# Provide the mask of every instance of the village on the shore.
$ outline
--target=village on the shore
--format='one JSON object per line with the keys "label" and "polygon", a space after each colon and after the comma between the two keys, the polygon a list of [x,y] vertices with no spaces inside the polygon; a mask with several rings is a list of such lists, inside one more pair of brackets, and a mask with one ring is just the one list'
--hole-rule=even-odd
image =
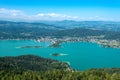
{"label": "village on the shore", "polygon": [[47,37],[38,39],[35,41],[39,42],[50,41],[51,43],[51,45],[49,46],[54,47],[60,47],[61,45],[61,43],[68,42],[90,42],[99,44],[106,48],[106,47],[115,48],[120,48],[120,40],[110,40],[104,39],[104,36],[102,35],[100,36],[95,36],[81,37],[70,37],[56,38]]}

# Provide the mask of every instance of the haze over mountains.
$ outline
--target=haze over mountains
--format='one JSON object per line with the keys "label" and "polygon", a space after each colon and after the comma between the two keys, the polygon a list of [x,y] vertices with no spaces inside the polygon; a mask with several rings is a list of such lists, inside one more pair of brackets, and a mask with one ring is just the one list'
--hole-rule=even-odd
{"label": "haze over mountains", "polygon": [[120,30],[120,22],[105,21],[78,21],[68,20],[64,20],[62,21],[41,21],[39,22],[51,25],[60,26],[62,28],[67,28],[65,29],[74,28],[87,28],[96,29],[100,29],[105,30],[103,29],[107,30],[111,30],[116,31]]}
{"label": "haze over mountains", "polygon": [[29,23],[31,22],[16,22],[4,21],[0,21],[0,39],[14,39],[18,38],[23,39],[36,39],[42,37],[55,37],[59,38],[64,37],[79,37],[94,36],[98,36],[105,35],[105,39],[119,39],[120,37],[120,22],[112,22],[96,21],[79,21],[81,22],[74,21],[70,21],[64,20],[66,21],[56,21],[52,22],[46,21],[35,22]]}
{"label": "haze over mountains", "polygon": [[6,21],[0,21],[0,26],[14,26],[29,27],[36,27],[50,29],[68,29],[79,28],[83,28],[95,30],[101,30],[116,31],[120,31],[120,22],[106,21],[78,21],[68,20],[65,20],[61,21],[42,21],[28,22],[20,22]]}

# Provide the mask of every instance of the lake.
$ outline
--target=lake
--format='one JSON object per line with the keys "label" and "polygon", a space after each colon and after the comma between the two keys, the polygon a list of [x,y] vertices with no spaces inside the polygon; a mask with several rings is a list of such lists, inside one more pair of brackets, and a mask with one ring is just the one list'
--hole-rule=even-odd
{"label": "lake", "polygon": [[[73,42],[63,43],[61,48],[53,48],[49,47],[50,42],[36,42],[33,40],[0,40],[0,56],[16,56],[20,55],[31,54],[41,56],[46,58],[50,58],[65,62],[68,62],[72,68],[79,70],[85,70],[93,68],[120,68],[120,49],[110,48],[105,48],[100,45],[96,44],[97,43],[83,42]],[[45,47],[37,48],[19,48],[22,46],[43,46]],[[59,53],[63,55],[61,56],[52,56],[53,53]]]}

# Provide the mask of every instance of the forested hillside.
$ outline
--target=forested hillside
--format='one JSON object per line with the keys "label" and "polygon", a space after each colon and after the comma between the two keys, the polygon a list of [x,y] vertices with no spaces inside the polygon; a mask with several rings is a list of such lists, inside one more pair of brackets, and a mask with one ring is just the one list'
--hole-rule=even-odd
{"label": "forested hillside", "polygon": [[70,69],[69,65],[66,63],[59,62],[59,61],[46,58],[38,57],[40,56],[28,55],[22,55],[24,56],[12,57],[0,57],[0,70],[11,71],[19,71],[17,72],[25,71],[29,71],[27,70],[34,71],[41,71],[52,70],[56,69],[61,70],[65,70]]}
{"label": "forested hillside", "polygon": [[47,59],[36,56],[30,55],[22,55],[24,56],[12,57],[0,57],[0,80],[120,80],[120,70],[119,68],[103,69],[94,69],[83,71],[70,70],[69,66],[65,63],[59,62],[55,60]]}

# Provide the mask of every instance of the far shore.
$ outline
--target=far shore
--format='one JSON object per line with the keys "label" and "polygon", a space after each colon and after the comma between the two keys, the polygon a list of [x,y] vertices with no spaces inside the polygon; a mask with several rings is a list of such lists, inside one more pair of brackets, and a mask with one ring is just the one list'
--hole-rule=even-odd
{"label": "far shore", "polygon": [[[63,43],[70,42],[91,42],[99,44],[106,48],[116,48],[120,49],[120,40],[110,40],[104,39],[104,36],[90,36],[86,37],[70,37],[56,38],[47,37],[43,38],[35,39],[17,39],[19,38],[15,39],[0,39],[3,40],[18,40],[16,41],[23,40],[32,40],[36,42],[50,42],[52,43],[48,46],[50,47],[55,48],[61,48],[61,44]],[[24,48],[42,48],[42,46],[23,46],[25,47],[21,47]]]}

